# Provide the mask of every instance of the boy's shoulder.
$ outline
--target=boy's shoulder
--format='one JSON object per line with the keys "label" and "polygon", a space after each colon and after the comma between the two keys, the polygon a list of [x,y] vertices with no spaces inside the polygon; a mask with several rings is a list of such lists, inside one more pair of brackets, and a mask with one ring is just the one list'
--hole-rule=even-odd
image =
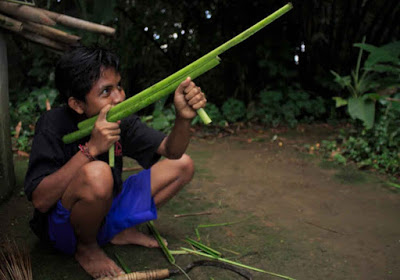
{"label": "boy's shoulder", "polygon": [[71,132],[77,129],[77,124],[78,122],[76,114],[71,110],[64,106],[60,107],[54,108],[42,114],[37,123],[35,129],[36,133],[45,132],[49,132],[57,136],[62,136]]}

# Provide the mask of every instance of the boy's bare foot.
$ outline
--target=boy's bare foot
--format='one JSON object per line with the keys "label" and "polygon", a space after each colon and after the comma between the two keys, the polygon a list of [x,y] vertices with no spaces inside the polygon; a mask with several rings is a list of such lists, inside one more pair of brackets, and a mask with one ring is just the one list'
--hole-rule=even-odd
{"label": "boy's bare foot", "polygon": [[[130,244],[139,245],[150,248],[154,248],[159,247],[157,240],[152,237],[145,234],[139,231],[136,228],[133,227],[126,229],[115,236],[114,237],[111,241],[112,244],[119,245],[125,245]],[[166,246],[168,245],[167,240],[163,239],[164,243]]]}
{"label": "boy's bare foot", "polygon": [[124,274],[123,270],[114,263],[97,244],[88,246],[84,245],[78,245],[77,250],[75,254],[75,258],[87,273],[91,275],[94,279],[98,278],[110,276],[111,277],[120,275]]}

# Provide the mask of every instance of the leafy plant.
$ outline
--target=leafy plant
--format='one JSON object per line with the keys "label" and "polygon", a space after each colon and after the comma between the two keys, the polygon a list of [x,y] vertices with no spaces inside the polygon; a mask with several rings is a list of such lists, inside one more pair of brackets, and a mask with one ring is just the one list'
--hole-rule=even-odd
{"label": "leafy plant", "polygon": [[14,147],[19,150],[28,152],[30,150],[31,142],[31,138],[34,132],[34,127],[38,119],[43,112],[45,112],[48,105],[53,106],[56,102],[57,92],[55,89],[48,87],[43,87],[33,91],[28,94],[22,93],[19,98],[12,102],[10,102],[10,113],[12,128],[13,133],[18,122],[22,121],[22,127],[21,132],[18,138],[14,140]]}
{"label": "leafy plant", "polygon": [[[400,41],[388,44],[381,47],[376,47],[365,43],[365,36],[362,43],[357,43],[353,45],[360,48],[355,69],[347,76],[341,76],[337,73],[331,70],[331,72],[335,77],[334,81],[342,87],[347,89],[350,95],[346,100],[340,97],[334,97],[337,107],[348,106],[348,111],[352,119],[359,119],[367,129],[371,129],[374,124],[375,116],[375,101],[383,98],[376,92],[381,89],[396,87],[400,85]],[[361,63],[363,52],[364,50],[370,53],[362,68]]]}
{"label": "leafy plant", "polygon": [[155,103],[155,107],[153,112],[151,116],[143,116],[141,119],[154,129],[162,131],[166,133],[170,132],[174,123],[176,117],[175,116],[175,110],[173,105],[168,108],[165,108],[164,105],[166,99],[165,98]]}
{"label": "leafy plant", "polygon": [[224,117],[225,117],[228,122],[235,122],[241,120],[243,120],[246,115],[246,108],[245,104],[241,101],[234,98],[229,98],[222,106],[222,112]]}
{"label": "leafy plant", "polygon": [[[212,121],[211,125],[216,126],[225,126],[226,122],[226,121],[223,116],[219,109],[215,104],[208,102],[205,109],[206,109],[207,113],[212,120]],[[193,125],[197,124],[202,122],[198,115],[193,119],[192,124]]]}
{"label": "leafy plant", "polygon": [[294,127],[300,121],[310,122],[321,116],[326,111],[323,99],[319,97],[313,99],[307,92],[300,90],[295,90],[290,88],[286,94],[279,91],[273,91],[265,90],[260,92],[259,97],[260,102],[257,105],[255,114],[259,121],[265,124],[276,126],[280,124],[285,123],[292,127]]}

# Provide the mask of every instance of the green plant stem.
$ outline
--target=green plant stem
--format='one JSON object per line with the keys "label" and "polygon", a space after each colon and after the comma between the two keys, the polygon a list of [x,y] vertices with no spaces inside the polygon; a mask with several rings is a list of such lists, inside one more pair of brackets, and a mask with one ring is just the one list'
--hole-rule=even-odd
{"label": "green plant stem", "polygon": [[109,154],[109,165],[110,167],[114,167],[115,165],[115,156],[114,158],[115,152],[115,142],[110,148],[108,152]]}
{"label": "green plant stem", "polygon": [[[107,115],[107,121],[116,114],[118,114],[123,111],[128,110],[137,103],[145,100],[150,97],[154,95],[159,96],[160,91],[167,95],[172,91],[174,91],[176,87],[171,90],[171,85],[179,84],[183,81],[189,76],[194,80],[192,73],[200,69],[206,69],[210,62],[216,60],[214,59],[221,60],[215,56],[213,57],[209,57],[198,62],[199,63],[193,64],[193,63],[186,67],[173,74],[159,82],[135,95],[131,97],[110,109]],[[81,129],[94,124],[98,116],[93,117],[78,123],[78,128]],[[164,93],[166,88],[168,88],[169,93]],[[205,71],[200,74],[202,74],[207,71]],[[163,97],[156,99],[157,100]]]}
{"label": "green plant stem", "polygon": [[147,224],[149,228],[153,234],[160,246],[160,247],[164,253],[168,260],[171,264],[175,264],[175,260],[173,256],[165,244],[160,234],[154,225],[153,221],[149,221]]}
{"label": "green plant stem", "polygon": [[124,273],[130,273],[132,272],[122,259],[116,252],[115,254],[114,254],[123,270],[126,272]]}
{"label": "green plant stem", "polygon": [[[115,122],[128,116],[153,103],[158,100],[167,95],[179,85],[183,81],[181,80],[175,80],[175,82],[162,89],[155,94],[151,95],[146,98],[138,97],[136,102],[131,104],[131,106],[126,108],[126,109],[110,115],[112,109],[108,112],[107,116],[107,120],[111,122]],[[71,133],[64,136],[63,139],[64,143],[68,144],[76,141],[90,134],[93,128],[93,125],[90,125]],[[195,70],[189,73],[192,79],[196,78],[205,72],[215,67],[220,63],[220,59],[217,57],[210,60],[199,68],[195,68]],[[132,98],[136,97],[137,95],[133,97]]]}
{"label": "green plant stem", "polygon": [[222,255],[221,253],[199,242],[189,238],[185,238],[187,239],[185,241],[198,249],[203,250],[201,251],[205,251],[204,252],[217,257],[221,257]]}
{"label": "green plant stem", "polygon": [[[186,72],[193,68],[197,68],[198,66],[206,63],[232,47],[247,39],[249,37],[286,13],[292,9],[293,7],[291,3],[289,3],[284,6],[259,22],[225,43],[215,49],[192,63],[170,76],[172,80],[171,76],[178,77],[181,75],[186,74]],[[68,142],[71,143],[81,138],[90,134],[82,131],[78,133],[73,136],[69,136],[62,140],[66,143]],[[109,115],[113,115],[120,110],[125,111],[122,108],[131,102],[131,98],[116,106],[109,111]],[[90,123],[94,124],[96,117],[94,118],[84,124],[80,124],[79,128],[82,130],[89,129],[93,126],[88,124]],[[164,88],[164,85],[159,83],[165,82],[165,79],[149,88],[149,92],[155,88]],[[144,98],[148,98],[147,94]],[[203,115],[202,111],[200,114]]]}
{"label": "green plant stem", "polygon": [[182,247],[181,248],[181,249],[188,252],[193,254],[198,255],[217,260],[223,262],[227,263],[240,267],[252,270],[259,272],[265,273],[274,276],[279,277],[283,279],[291,280],[295,280],[295,279],[290,277],[275,273],[266,271],[261,269],[242,264],[241,263],[232,261],[224,258],[218,257],[204,253],[186,248]]}

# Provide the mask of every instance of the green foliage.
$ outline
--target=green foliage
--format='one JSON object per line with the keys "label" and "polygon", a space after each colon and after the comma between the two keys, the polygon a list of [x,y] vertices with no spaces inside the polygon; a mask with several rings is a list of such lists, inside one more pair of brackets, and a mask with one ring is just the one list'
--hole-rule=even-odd
{"label": "green foliage", "polygon": [[[214,126],[224,126],[226,123],[226,121],[222,115],[219,109],[215,104],[211,103],[208,102],[205,109],[212,121],[211,125]],[[193,125],[198,124],[202,124],[202,122],[199,116],[197,116],[193,119],[192,124]]]}
{"label": "green foliage", "polygon": [[[347,131],[342,131],[342,144],[338,145],[336,141],[322,141],[322,150],[334,160],[340,157],[356,162],[359,168],[373,168],[396,176],[400,176],[400,153],[399,149],[400,145],[400,102],[381,100],[378,107],[378,117],[376,123],[370,130],[363,127],[358,129]],[[398,93],[395,98],[400,97]]]}
{"label": "green foliage", "polygon": [[47,87],[43,87],[33,91],[28,94],[23,94],[19,95],[20,97],[10,104],[10,113],[12,128],[12,134],[15,134],[15,128],[18,122],[22,121],[22,127],[21,132],[18,138],[14,140],[14,144],[16,149],[23,151],[30,151],[31,138],[34,132],[34,126],[42,113],[46,111],[46,100],[48,100],[51,106],[56,102],[57,92],[55,89]]}
{"label": "green foliage", "polygon": [[[334,97],[337,107],[348,106],[348,112],[353,120],[357,119],[362,121],[366,129],[371,129],[374,124],[375,114],[375,101],[381,98],[376,92],[379,90],[400,86],[400,41],[388,44],[380,47],[376,47],[365,43],[365,37],[362,43],[357,43],[353,45],[360,48],[355,70],[352,71],[351,76],[341,76],[332,70],[331,72],[335,77],[334,81],[339,84],[342,88],[346,88],[351,95],[347,100],[340,97]],[[364,50],[370,53],[364,64],[364,68],[360,68],[362,56]]]}
{"label": "green foliage", "polygon": [[299,90],[289,89],[289,91],[285,94],[279,91],[273,91],[265,90],[260,92],[259,99],[255,114],[257,119],[261,122],[268,125],[277,126],[281,124],[287,124],[292,127],[296,126],[300,122],[310,122],[322,116],[326,111],[323,99],[319,97],[313,99],[307,92]]}
{"label": "green foliage", "polygon": [[174,124],[175,118],[175,111],[173,105],[169,108],[165,108],[164,105],[165,99],[164,99],[155,103],[155,107],[153,112],[152,115],[148,116],[144,116],[140,119],[147,123],[149,127],[162,131],[166,133],[170,132]]}
{"label": "green foliage", "polygon": [[234,98],[229,98],[222,106],[222,111],[223,115],[228,122],[235,122],[241,120],[243,120],[246,115],[246,108],[245,104],[241,101]]}
{"label": "green foliage", "polygon": [[360,167],[372,167],[376,169],[380,169],[393,174],[400,174],[400,153],[399,149],[400,145],[400,103],[389,102],[379,107],[379,117],[373,128],[369,130],[365,129],[358,133],[345,138],[343,148],[344,148],[343,152],[348,158],[357,162]]}

